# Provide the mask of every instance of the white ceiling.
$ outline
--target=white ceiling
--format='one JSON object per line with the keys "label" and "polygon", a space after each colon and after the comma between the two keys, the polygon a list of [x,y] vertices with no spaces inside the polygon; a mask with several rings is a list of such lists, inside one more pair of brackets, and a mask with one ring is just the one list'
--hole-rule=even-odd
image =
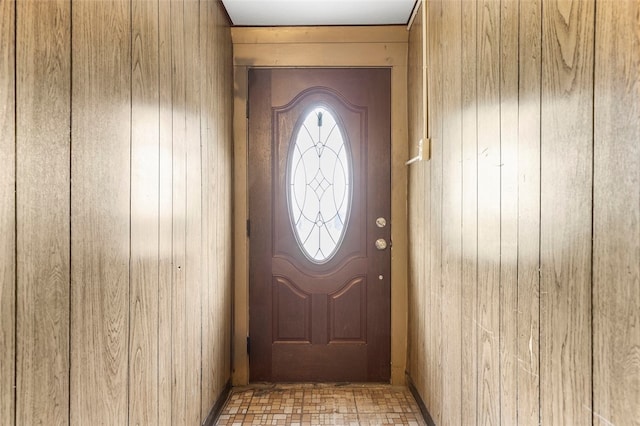
{"label": "white ceiling", "polygon": [[378,25],[407,24],[410,18],[416,0],[222,0],[232,22],[235,26],[313,26],[336,25]]}

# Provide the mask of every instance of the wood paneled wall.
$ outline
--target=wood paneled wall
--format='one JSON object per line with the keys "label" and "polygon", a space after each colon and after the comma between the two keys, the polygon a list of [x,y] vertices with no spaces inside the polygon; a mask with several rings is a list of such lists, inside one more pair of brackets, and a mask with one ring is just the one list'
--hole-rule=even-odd
{"label": "wood paneled wall", "polygon": [[228,19],[219,1],[190,0],[28,1],[0,1],[0,424],[141,424],[201,425],[230,379],[232,259],[231,173],[232,161],[232,49]]}
{"label": "wood paneled wall", "polygon": [[16,249],[15,240],[16,223],[15,218],[15,154],[15,5],[14,1],[0,0],[0,7],[0,65],[0,418],[2,423],[13,425],[15,421],[15,305],[15,273],[16,269],[15,258]]}
{"label": "wood paneled wall", "polygon": [[[636,0],[605,1],[579,0],[431,0],[426,3],[429,95],[429,125],[432,138],[432,159],[412,165],[409,174],[410,290],[408,374],[437,424],[603,424],[640,424],[640,125],[640,3]],[[421,14],[411,27],[409,46],[409,132],[411,141],[423,133],[420,102]]]}

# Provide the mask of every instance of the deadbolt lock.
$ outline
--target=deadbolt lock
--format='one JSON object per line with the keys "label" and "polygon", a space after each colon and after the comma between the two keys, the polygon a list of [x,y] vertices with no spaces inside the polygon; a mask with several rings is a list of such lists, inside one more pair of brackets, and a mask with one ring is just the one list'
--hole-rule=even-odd
{"label": "deadbolt lock", "polygon": [[387,247],[387,243],[385,239],[381,238],[376,240],[375,245],[378,250],[385,250]]}

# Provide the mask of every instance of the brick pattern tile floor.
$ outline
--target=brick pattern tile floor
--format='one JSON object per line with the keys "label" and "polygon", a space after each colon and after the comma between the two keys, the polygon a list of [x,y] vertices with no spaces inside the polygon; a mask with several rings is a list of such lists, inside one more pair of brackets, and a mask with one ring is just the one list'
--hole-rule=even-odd
{"label": "brick pattern tile floor", "polygon": [[413,397],[407,388],[378,384],[258,384],[249,386],[234,388],[219,417],[216,424],[220,426],[235,425],[284,425],[299,426],[332,425],[366,426],[389,425],[407,425],[420,426],[425,425],[418,407]]}

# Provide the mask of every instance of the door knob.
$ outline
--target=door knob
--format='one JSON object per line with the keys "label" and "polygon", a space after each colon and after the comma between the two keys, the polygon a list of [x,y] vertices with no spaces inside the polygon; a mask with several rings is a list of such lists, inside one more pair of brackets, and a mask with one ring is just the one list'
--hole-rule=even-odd
{"label": "door knob", "polygon": [[387,243],[385,239],[381,238],[376,240],[375,245],[378,250],[385,250],[387,247]]}

